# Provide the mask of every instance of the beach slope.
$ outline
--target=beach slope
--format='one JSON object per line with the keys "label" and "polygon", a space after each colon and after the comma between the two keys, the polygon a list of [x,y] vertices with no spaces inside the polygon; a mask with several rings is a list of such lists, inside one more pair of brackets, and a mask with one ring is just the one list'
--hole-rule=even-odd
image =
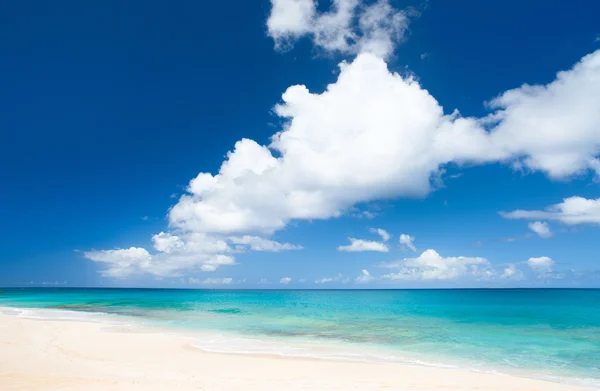
{"label": "beach slope", "polygon": [[52,391],[57,390],[97,391],[124,390],[132,391],[181,390],[257,391],[280,390],[381,390],[430,391],[434,390],[561,391],[585,390],[579,387],[503,375],[483,374],[463,371],[421,367],[238,355],[228,355],[204,352],[192,347],[188,338],[156,333],[133,333],[108,328],[102,324],[62,321],[42,321],[0,314],[0,390]]}

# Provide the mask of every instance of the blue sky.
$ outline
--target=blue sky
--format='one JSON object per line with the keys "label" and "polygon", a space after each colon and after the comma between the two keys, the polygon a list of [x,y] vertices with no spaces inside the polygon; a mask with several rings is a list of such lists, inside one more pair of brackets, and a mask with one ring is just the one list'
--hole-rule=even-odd
{"label": "blue sky", "polygon": [[2,179],[0,286],[35,286],[47,283],[73,286],[378,288],[484,286],[600,286],[600,265],[597,253],[600,217],[600,48],[599,4],[588,0],[566,7],[559,1],[425,2],[338,0],[337,7],[329,2],[275,0],[231,3],[163,2],[13,2],[0,5],[0,130],[0,174]]}

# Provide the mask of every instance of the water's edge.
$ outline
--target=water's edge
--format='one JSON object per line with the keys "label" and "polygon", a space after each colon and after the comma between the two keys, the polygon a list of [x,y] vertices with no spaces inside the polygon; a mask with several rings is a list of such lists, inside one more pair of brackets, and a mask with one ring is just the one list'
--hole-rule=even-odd
{"label": "water's edge", "polygon": [[551,376],[528,371],[509,371],[489,367],[475,367],[448,362],[447,358],[441,362],[434,360],[426,360],[382,351],[358,349],[340,344],[325,344],[307,340],[283,341],[272,338],[254,338],[247,335],[228,332],[188,329],[172,326],[149,324],[138,318],[104,312],[26,307],[28,308],[15,307],[5,304],[0,307],[0,315],[10,316],[39,321],[63,321],[92,323],[105,325],[104,331],[112,332],[153,333],[186,338],[190,340],[189,346],[210,353],[241,355],[272,356],[286,358],[298,358],[318,360],[329,360],[343,362],[356,362],[373,364],[414,366],[456,370],[527,378],[585,387],[600,391],[600,381],[594,379],[559,376]]}

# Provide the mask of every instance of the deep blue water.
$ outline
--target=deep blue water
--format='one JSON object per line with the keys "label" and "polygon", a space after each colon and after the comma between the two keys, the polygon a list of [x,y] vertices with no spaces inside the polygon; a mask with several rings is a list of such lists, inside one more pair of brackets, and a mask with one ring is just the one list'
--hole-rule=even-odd
{"label": "deep blue water", "polygon": [[178,332],[198,332],[197,347],[218,351],[308,355],[341,359],[357,359],[454,366],[479,370],[494,370],[562,381],[578,381],[597,387],[600,383],[600,290],[554,289],[438,290],[360,290],[316,291],[271,290],[255,291],[119,289],[0,289],[0,306],[31,309],[19,313],[23,316],[68,318],[77,313],[91,320],[122,320],[131,324],[165,327]]}

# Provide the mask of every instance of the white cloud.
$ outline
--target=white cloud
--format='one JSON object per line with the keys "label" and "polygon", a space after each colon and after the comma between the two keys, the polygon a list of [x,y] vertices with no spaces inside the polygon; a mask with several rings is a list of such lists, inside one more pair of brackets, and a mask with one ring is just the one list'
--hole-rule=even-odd
{"label": "white cloud", "polygon": [[333,282],[340,282],[345,284],[345,283],[349,282],[350,279],[347,277],[345,277],[341,274],[339,274],[334,277],[327,277],[315,280],[316,285],[317,284],[323,284]]}
{"label": "white cloud", "polygon": [[169,233],[160,232],[152,237],[152,241],[154,242],[154,248],[158,251],[162,252],[169,253],[179,248],[183,247],[184,243],[178,236],[169,234]]}
{"label": "white cloud", "polygon": [[379,0],[369,5],[365,4],[360,0],[334,0],[330,11],[322,13],[317,12],[316,0],[271,0],[272,8],[267,23],[268,35],[274,39],[276,48],[287,48],[292,46],[295,40],[304,36],[308,36],[312,39],[315,46],[328,51],[352,54],[363,52],[373,53],[382,57],[386,57],[392,54],[395,44],[401,40],[408,25],[408,17],[406,12],[397,10],[390,5],[388,0]]}
{"label": "white cloud", "polygon": [[[497,111],[480,121],[491,129],[491,141],[495,153],[490,159],[508,158],[517,160],[518,164],[533,170],[543,171],[554,178],[564,178],[591,168],[599,152],[600,136],[600,108],[598,103],[600,62],[600,50],[585,57],[569,71],[559,72],[555,81],[547,85],[525,85],[502,93],[489,102],[489,107]],[[392,52],[394,44],[400,39],[408,23],[406,13],[394,10],[387,1],[379,1],[367,7],[359,0],[334,0],[333,11],[320,15],[316,10],[315,1],[273,0],[272,12],[267,23],[269,34],[276,42],[305,35],[313,36],[315,44],[328,50],[355,53],[371,53],[384,58]],[[480,150],[481,144],[474,147]],[[360,22],[354,23],[356,17]],[[478,154],[480,159],[485,155]]]}
{"label": "white cloud", "polygon": [[292,278],[288,277],[284,277],[280,279],[280,283],[283,284],[288,284],[292,282]]}
{"label": "white cloud", "polygon": [[93,261],[107,264],[108,268],[103,271],[101,275],[113,277],[125,277],[134,273],[150,264],[152,257],[145,248],[130,247],[129,249],[122,249],[84,252],[85,257]]}
{"label": "white cloud", "polygon": [[551,272],[554,264],[554,262],[551,258],[546,256],[540,257],[534,257],[530,258],[527,262],[530,268],[535,271],[540,273],[545,272]]}
{"label": "white cloud", "polygon": [[527,262],[531,269],[535,272],[538,279],[552,280],[553,279],[561,279],[565,277],[565,273],[556,272],[553,270],[555,262],[551,258],[546,256],[540,257],[534,257],[530,258]]}
{"label": "white cloud", "polygon": [[407,234],[401,234],[399,238],[399,242],[402,246],[415,252],[417,251],[416,246],[415,248],[414,243],[415,237]]}
{"label": "white cloud", "polygon": [[233,243],[243,248],[246,246],[253,251],[274,252],[278,252],[288,250],[300,250],[304,248],[299,245],[295,245],[288,243],[281,243],[271,240],[263,238],[256,236],[245,235],[241,237],[232,237],[228,239]]}
{"label": "white cloud", "polygon": [[539,236],[543,238],[550,238],[553,234],[550,229],[547,223],[548,222],[544,222],[536,221],[528,224],[528,227]]}
{"label": "white cloud", "polygon": [[385,242],[390,241],[388,240],[392,237],[391,236],[386,230],[379,228],[372,228],[371,227],[370,232],[378,234],[382,239]]}
{"label": "white cloud", "polygon": [[[185,231],[217,233],[271,232],[283,228],[292,219],[326,219],[338,216],[358,203],[397,197],[424,196],[431,190],[430,179],[445,163],[478,162],[519,159],[542,152],[530,145],[518,146],[506,143],[504,133],[514,131],[513,127],[500,126],[517,113],[517,101],[508,97],[521,94],[514,90],[496,103],[503,102],[511,109],[501,110],[495,118],[500,121],[489,133],[477,119],[460,117],[457,113],[446,115],[435,99],[414,80],[389,72],[384,61],[372,55],[362,53],[351,63],[342,63],[338,81],[321,94],[312,94],[303,86],[291,86],[283,95],[283,101],[274,111],[287,121],[282,131],[274,135],[268,147],[247,139],[239,141],[223,163],[217,175],[201,173],[191,181],[187,192],[169,212],[171,226]],[[600,51],[585,58],[573,70],[560,74],[561,82],[580,86],[580,78],[593,85],[588,74],[600,60]],[[540,149],[548,147],[560,155],[567,144],[564,139],[572,132],[561,132],[559,141],[549,146],[547,139],[553,135],[538,127],[519,129],[535,139],[546,138]],[[577,136],[594,135],[587,138],[584,154],[596,143],[594,132],[578,131]],[[579,171],[564,169],[564,174]],[[551,87],[538,87],[544,91]],[[554,168],[549,174],[556,176]],[[581,145],[579,139],[572,142]],[[519,122],[509,121],[513,126]]]}
{"label": "white cloud", "polygon": [[[179,276],[186,272],[195,270],[207,272],[212,272],[225,265],[235,265],[235,258],[229,254],[235,251],[262,251],[277,252],[287,250],[300,250],[301,246],[278,242],[260,237],[247,235],[240,237],[221,238],[216,235],[194,232],[190,232],[180,235],[174,235],[170,233],[161,232],[151,237],[157,254],[150,254],[146,249],[138,248],[84,252],[85,257],[94,261],[107,264],[107,268],[101,271],[102,275],[114,277],[124,278],[140,274],[148,274],[160,277],[166,277]],[[235,250],[231,248],[227,241],[237,246]]]}
{"label": "white cloud", "polygon": [[385,244],[380,242],[363,240],[362,239],[348,238],[351,242],[350,245],[342,246],[337,247],[338,251],[353,252],[375,251],[378,252],[388,252],[389,250]]}
{"label": "white cloud", "polygon": [[565,178],[592,168],[594,159],[600,152],[600,50],[586,56],[570,70],[557,73],[557,79],[548,85],[527,85],[505,92],[490,102],[490,107],[499,109],[487,118],[496,122],[492,137],[496,149],[507,151],[523,165],[529,169],[542,171],[554,178]]}
{"label": "white cloud", "polygon": [[368,270],[364,269],[361,272],[361,274],[355,278],[355,282],[358,283],[366,283],[371,282],[374,278],[369,272]]}
{"label": "white cloud", "polygon": [[168,233],[161,232],[153,236],[152,240],[154,244],[154,248],[161,253],[167,254],[182,255],[207,254],[227,253],[233,251],[225,240],[213,235],[202,233],[196,233],[192,232],[179,236]]}
{"label": "white cloud", "polygon": [[504,279],[519,280],[523,279],[523,275],[522,271],[517,268],[514,264],[512,264],[505,268],[504,267],[503,273],[500,277]]}
{"label": "white cloud", "polygon": [[442,257],[434,250],[430,249],[425,251],[418,258],[408,258],[398,262],[386,263],[380,264],[381,267],[393,269],[400,269],[400,272],[383,275],[382,278],[393,280],[449,280],[459,278],[469,274],[476,277],[488,276],[487,269],[490,265],[488,261],[484,258],[476,257]]}
{"label": "white cloud", "polygon": [[148,274],[160,277],[168,277],[179,276],[188,271],[198,270],[208,272],[215,271],[221,266],[235,264],[235,259],[228,255],[218,254],[219,250],[227,251],[228,246],[213,238],[202,234],[189,236],[190,241],[183,243],[179,238],[162,233],[154,237],[155,247],[165,250],[156,254],[150,254],[146,249],[133,247],[125,249],[93,251],[83,252],[84,257],[93,261],[106,265],[105,269],[101,270],[101,275],[119,278],[125,278],[141,274]]}
{"label": "white cloud", "polygon": [[310,32],[312,28],[313,20],[316,13],[316,3],[312,0],[271,0],[272,6],[270,15],[267,21],[267,26],[269,33],[275,40],[278,43],[284,40],[301,36]]}
{"label": "white cloud", "polygon": [[517,210],[510,212],[500,212],[503,217],[511,219],[540,219],[557,220],[568,225],[587,224],[600,224],[600,198],[596,199],[589,199],[575,196],[563,199],[563,202],[550,206],[543,210]]}
{"label": "white cloud", "polygon": [[[382,0],[368,7],[351,0],[339,0],[333,13],[317,14],[306,1],[296,0],[293,13],[289,13],[286,4],[293,0],[273,0],[284,8],[269,17],[269,33],[277,40],[311,34],[319,46],[345,51],[343,37],[354,33],[350,52],[361,52],[351,63],[341,62],[339,78],[322,93],[312,93],[303,85],[289,86],[274,111],[284,122],[281,131],[272,136],[270,145],[265,146],[248,139],[238,141],[216,174],[202,172],[190,182],[187,191],[169,211],[170,233],[159,233],[154,240],[155,255],[142,248],[85,252],[85,257],[109,266],[102,274],[122,278],[139,272],[159,276],[174,276],[192,270],[210,270],[235,263],[228,241],[230,237],[258,236],[264,239],[293,220],[327,219],[341,216],[355,205],[385,199],[426,196],[432,190],[432,183],[446,164],[480,164],[500,161],[542,171],[552,178],[566,178],[596,167],[600,146],[600,51],[588,55],[570,70],[558,73],[556,81],[544,86],[524,86],[503,93],[489,105],[496,111],[484,118],[461,117],[459,113],[446,114],[438,102],[415,79],[390,72],[377,50],[367,47],[386,47],[389,26],[378,27],[383,15],[398,14],[388,10]],[[598,201],[574,197],[558,205],[556,210],[510,212],[506,217],[557,220],[571,224],[600,222]],[[359,33],[355,33],[356,24],[347,24],[348,14],[358,19]],[[379,242],[380,252],[388,247]]]}

